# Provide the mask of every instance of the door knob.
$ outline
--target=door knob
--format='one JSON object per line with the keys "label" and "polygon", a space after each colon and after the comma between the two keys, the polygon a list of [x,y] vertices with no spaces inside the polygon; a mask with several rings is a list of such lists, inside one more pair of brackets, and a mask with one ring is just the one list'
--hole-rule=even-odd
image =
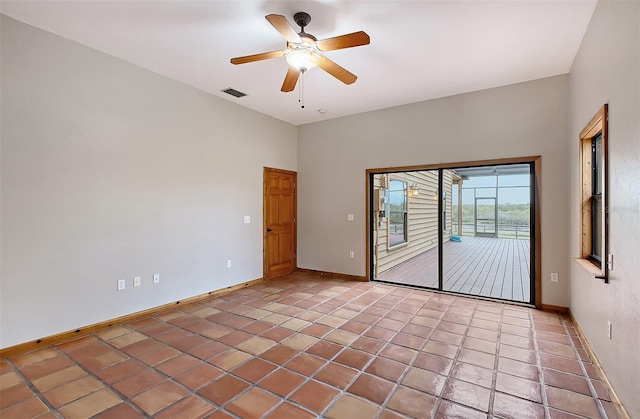
{"label": "door knob", "polygon": [[273,230],[271,228],[267,228],[267,232],[272,232]]}

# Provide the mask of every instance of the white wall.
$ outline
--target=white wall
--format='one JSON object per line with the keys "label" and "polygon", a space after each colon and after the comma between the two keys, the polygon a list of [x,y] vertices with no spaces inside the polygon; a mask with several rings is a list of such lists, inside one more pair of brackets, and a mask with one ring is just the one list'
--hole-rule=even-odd
{"label": "white wall", "polygon": [[[570,73],[570,124],[569,141],[571,176],[570,189],[571,193],[570,220],[571,257],[580,256],[580,217],[578,138],[581,130],[604,103],[609,103],[609,142],[608,146],[609,182],[608,196],[609,204],[609,252],[615,256],[609,285],[597,280],[575,262],[570,262],[570,307],[615,389],[633,419],[640,416],[640,173],[640,1],[601,1],[597,6]],[[612,340],[606,337],[607,320],[612,322]]]}
{"label": "white wall", "polygon": [[[299,198],[298,265],[305,268],[356,275],[365,275],[366,230],[365,211],[365,170],[369,168],[414,165],[540,155],[542,159],[541,203],[543,303],[561,306],[568,306],[567,282],[568,266],[568,167],[569,145],[566,140],[568,119],[568,75],[562,75],[546,79],[418,103],[301,126],[298,134]],[[550,272],[559,272],[560,282],[552,283],[547,280]],[[347,222],[347,213],[355,214],[355,222]],[[355,259],[349,259],[349,250],[355,250]]]}
{"label": "white wall", "polygon": [[[262,166],[296,170],[296,127],[276,120],[170,80],[120,60],[2,16],[2,141],[1,192],[2,236],[0,348],[106,320],[187,297],[262,277]],[[126,277],[127,290],[116,292],[116,281]],[[132,288],[132,276],[142,276],[142,287]],[[152,274],[161,273],[161,284],[151,285]],[[251,215],[252,224],[243,224],[243,215]],[[232,269],[226,269],[226,259],[234,261]]]}

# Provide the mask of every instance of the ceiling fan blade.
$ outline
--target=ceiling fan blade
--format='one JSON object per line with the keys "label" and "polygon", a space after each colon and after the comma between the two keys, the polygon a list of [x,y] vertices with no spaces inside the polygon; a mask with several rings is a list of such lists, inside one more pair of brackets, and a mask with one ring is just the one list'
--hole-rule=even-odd
{"label": "ceiling fan blade", "polygon": [[281,50],[275,51],[262,53],[246,56],[232,58],[230,61],[234,65],[264,60],[274,58],[282,57],[285,53]]}
{"label": "ceiling fan blade", "polygon": [[295,30],[289,23],[285,17],[281,15],[271,14],[265,17],[278,32],[289,42],[294,43],[298,43],[302,42],[301,38]]}
{"label": "ceiling fan blade", "polygon": [[357,80],[357,76],[340,66],[325,56],[322,56],[319,62],[318,66],[328,73],[341,81],[346,84],[353,84]]}
{"label": "ceiling fan blade", "polygon": [[349,34],[339,36],[318,41],[316,44],[319,49],[323,51],[330,51],[370,44],[370,37],[364,31],[360,31]]}
{"label": "ceiling fan blade", "polygon": [[284,81],[281,90],[283,92],[290,92],[294,90],[301,72],[293,67],[288,66],[288,70]]}

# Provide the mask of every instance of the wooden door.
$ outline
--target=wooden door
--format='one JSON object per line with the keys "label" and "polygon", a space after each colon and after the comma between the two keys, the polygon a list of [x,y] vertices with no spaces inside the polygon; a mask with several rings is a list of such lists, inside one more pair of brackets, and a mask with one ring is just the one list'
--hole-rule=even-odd
{"label": "wooden door", "polygon": [[264,280],[289,273],[295,270],[296,266],[296,182],[297,172],[268,168],[264,168],[264,242]]}

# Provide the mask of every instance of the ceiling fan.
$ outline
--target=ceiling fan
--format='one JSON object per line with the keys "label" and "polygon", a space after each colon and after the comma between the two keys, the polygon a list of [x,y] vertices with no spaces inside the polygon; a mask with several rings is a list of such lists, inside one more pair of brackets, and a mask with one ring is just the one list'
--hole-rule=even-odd
{"label": "ceiling fan", "polygon": [[357,77],[325,56],[324,52],[370,44],[370,38],[365,32],[361,31],[325,39],[320,41],[314,36],[305,32],[304,28],[310,23],[311,17],[308,13],[300,12],[294,14],[294,20],[301,29],[298,34],[283,15],[271,14],[265,16],[266,20],[286,39],[287,45],[286,49],[233,58],[229,61],[233,64],[241,64],[285,56],[289,66],[281,91],[290,92],[294,90],[301,73],[317,66],[344,83],[351,84],[355,82]]}

